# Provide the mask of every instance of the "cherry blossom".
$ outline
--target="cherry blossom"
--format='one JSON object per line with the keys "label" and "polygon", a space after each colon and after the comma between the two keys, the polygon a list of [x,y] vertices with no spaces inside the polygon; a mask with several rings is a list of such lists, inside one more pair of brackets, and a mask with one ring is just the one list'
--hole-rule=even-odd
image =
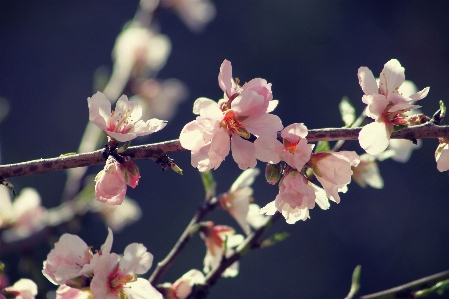
{"label": "cherry blossom", "polygon": [[191,151],[191,159],[192,165],[201,171],[205,171],[217,168],[229,153],[231,149],[233,158],[241,169],[255,167],[256,161],[254,144],[247,140],[252,134],[256,136],[270,136],[275,138],[278,131],[282,129],[282,123],[278,116],[267,113],[273,110],[277,103],[272,100],[271,85],[263,79],[257,78],[252,80],[240,87],[232,78],[232,70],[230,62],[225,60],[220,69],[219,84],[224,92],[224,98],[218,102],[205,98],[200,98],[195,101],[193,109],[194,114],[200,115],[195,120],[185,125],[180,134],[180,141],[182,146]]}
{"label": "cherry blossom", "polygon": [[10,192],[6,187],[0,187],[0,228],[2,228],[1,237],[5,242],[11,242],[25,238],[42,229],[45,225],[47,210],[41,206],[41,199],[39,194],[34,188],[26,188],[22,189],[19,195],[12,202]]}
{"label": "cherry blossom", "polygon": [[252,203],[250,205],[249,203],[248,215],[247,213],[246,221],[252,228],[257,229],[258,229],[264,225],[265,225],[268,217],[265,216],[260,213],[260,207],[258,204]]}
{"label": "cherry blossom", "polygon": [[48,280],[54,284],[63,284],[71,286],[80,286],[80,282],[83,285],[83,281],[76,278],[83,277],[90,277],[93,273],[95,265],[98,261],[99,256],[110,252],[112,245],[113,237],[111,229],[108,229],[108,235],[105,242],[101,247],[100,251],[94,254],[92,252],[91,248],[78,236],[70,234],[64,234],[60,237],[59,241],[55,243],[55,247],[51,250],[43,264],[43,268],[42,273]]}
{"label": "cherry blossom", "polygon": [[90,287],[93,297],[97,299],[128,298],[132,299],[143,298],[154,299],[152,298],[162,299],[162,295],[153,287],[147,279],[139,278],[136,275],[146,273],[152,265],[153,257],[150,253],[146,251],[146,247],[141,244],[136,243],[132,243],[125,248],[124,253],[122,257],[114,253],[102,254],[99,258],[94,268],[94,276],[91,282]]}
{"label": "cherry blossom", "polygon": [[137,101],[128,101],[128,98],[124,94],[119,98],[116,104],[115,110],[111,111],[111,103],[102,92],[98,92],[88,99],[89,115],[89,120],[102,130],[111,138],[120,142],[130,141],[138,136],[144,136],[158,131],[162,129],[166,126],[166,121],[161,120],[154,118],[147,121],[139,120],[142,115],[142,109]]}
{"label": "cherry blossom", "polygon": [[437,169],[441,172],[443,172],[449,170],[449,139],[445,138],[440,138],[439,140],[439,144],[437,148],[435,153],[435,157],[437,164]]}
{"label": "cherry blossom", "polygon": [[365,153],[365,154],[360,155],[360,163],[356,166],[351,167],[353,173],[352,177],[357,184],[364,188],[368,185],[374,188],[379,189],[383,188],[384,184],[383,180],[380,174],[378,166],[377,167],[376,157]]}
{"label": "cherry blossom", "polygon": [[165,283],[161,286],[164,290],[164,298],[169,299],[186,299],[192,292],[192,287],[195,285],[205,285],[205,279],[204,274],[200,271],[196,269],[191,269],[181,277],[172,284],[168,283]]}
{"label": "cherry blossom", "polygon": [[[201,235],[205,242],[207,249],[204,261],[203,273],[209,273],[219,266],[223,256],[230,257],[234,252],[233,247],[240,245],[244,239],[243,235],[235,234],[234,228],[223,225],[216,225],[214,226],[212,222],[208,222],[206,226],[202,230]],[[238,262],[235,262],[222,273],[222,277],[235,277],[238,273]]]}
{"label": "cherry blossom", "polygon": [[[20,279],[15,283],[9,287],[4,288],[3,292],[6,296],[7,298],[24,299],[34,299],[35,297],[38,293],[38,289],[36,283],[29,279]],[[12,297],[8,296],[10,293]],[[0,292],[0,296],[2,295]]]}
{"label": "cherry blossom", "polygon": [[399,93],[399,89],[405,79],[404,70],[398,60],[392,59],[386,63],[380,75],[379,84],[377,84],[372,72],[366,67],[360,67],[358,71],[359,84],[365,94],[362,98],[363,102],[368,105],[365,111],[367,116],[373,118],[375,121],[363,127],[359,135],[359,142],[362,148],[368,153],[372,155],[378,154],[386,149],[389,143],[390,136],[393,131],[394,126],[403,125],[408,125],[407,121],[402,113],[421,107],[417,105],[412,105],[412,102],[422,99],[428,94],[429,87],[422,90],[407,97]]}
{"label": "cherry blossom", "polygon": [[81,290],[76,288],[72,288],[66,285],[60,285],[56,291],[56,299],[87,299],[91,298],[92,294],[91,295],[90,290]]}
{"label": "cherry blossom", "polygon": [[286,173],[281,180],[279,186],[279,193],[274,200],[261,209],[260,212],[267,215],[273,215],[278,211],[283,215],[287,223],[293,224],[300,220],[307,220],[309,218],[309,209],[314,208],[315,202],[323,209],[329,209],[329,202],[324,190],[313,184],[306,179],[303,174],[295,170],[293,170]]}
{"label": "cherry blossom", "polygon": [[256,150],[256,158],[262,161],[275,164],[280,162],[282,160],[297,170],[301,170],[309,160],[314,146],[313,144],[308,144],[306,137],[308,133],[307,127],[301,123],[294,123],[284,128],[281,132],[281,136],[283,139],[283,144],[275,138],[267,136],[260,136],[254,143]]}
{"label": "cherry blossom", "polygon": [[359,157],[355,152],[349,151],[342,151],[338,152],[320,152],[311,155],[310,163],[317,179],[320,182],[329,198],[337,203],[341,202],[338,192],[346,192],[346,185],[350,183],[353,172],[351,168],[358,165],[360,161]]}
{"label": "cherry blossom", "polygon": [[253,192],[253,190],[250,186],[252,185],[254,181],[256,176],[260,173],[260,169],[254,168],[256,169],[248,169],[243,172],[232,185],[229,191],[222,196],[219,200],[221,207],[229,212],[233,218],[235,218],[238,223],[242,228],[247,235],[251,232],[249,225],[247,222],[247,217],[249,209],[249,206]]}
{"label": "cherry blossom", "polygon": [[127,184],[134,189],[137,185],[140,177],[138,166],[133,162],[128,160],[121,164],[111,156],[109,156],[106,162],[104,169],[99,172],[95,178],[96,185],[95,186],[95,192],[97,200],[101,202],[106,202],[112,205],[121,205],[126,195]]}

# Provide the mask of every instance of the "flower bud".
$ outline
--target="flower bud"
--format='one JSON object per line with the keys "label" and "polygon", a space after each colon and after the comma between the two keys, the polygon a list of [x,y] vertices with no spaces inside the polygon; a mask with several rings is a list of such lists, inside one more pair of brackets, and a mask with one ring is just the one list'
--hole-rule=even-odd
{"label": "flower bud", "polygon": [[268,163],[265,170],[265,177],[267,182],[272,185],[276,184],[279,181],[282,169],[281,165],[278,163],[279,164],[274,164]]}

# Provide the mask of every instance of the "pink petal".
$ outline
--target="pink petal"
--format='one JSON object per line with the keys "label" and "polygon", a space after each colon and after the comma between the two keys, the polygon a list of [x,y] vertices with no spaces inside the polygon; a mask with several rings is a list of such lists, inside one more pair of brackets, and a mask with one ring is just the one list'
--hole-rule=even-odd
{"label": "pink petal", "polygon": [[107,121],[111,115],[111,103],[102,92],[98,92],[87,99],[88,103],[89,111],[89,120],[97,126],[103,131],[107,130]]}
{"label": "pink petal", "polygon": [[139,243],[132,243],[127,246],[124,251],[124,254],[120,261],[119,265],[120,271],[125,271],[122,273],[129,274],[143,274],[147,272],[150,268],[152,264],[153,258],[151,253],[147,252],[147,248],[143,245]]}
{"label": "pink petal", "polygon": [[266,135],[275,138],[277,137],[277,132],[283,129],[281,120],[278,116],[271,114],[264,114],[257,117],[250,117],[243,121],[244,126],[247,131],[257,136],[261,136]]}
{"label": "pink petal", "polygon": [[220,128],[220,129],[216,131],[212,138],[211,145],[211,150],[212,150],[219,156],[224,160],[227,155],[229,154],[230,148],[230,137],[228,133],[224,128]]}
{"label": "pink petal", "polygon": [[255,156],[255,149],[253,143],[252,143],[237,136],[232,136],[231,143],[232,155],[235,161],[238,165],[240,169],[245,169],[250,167],[252,168],[256,166],[257,162]]}
{"label": "pink petal", "polygon": [[132,124],[139,120],[142,116],[142,109],[138,101],[135,100],[129,101],[126,95],[122,95],[118,100],[115,107],[114,112],[114,118],[118,117],[121,113],[122,117],[129,116],[130,123]]}
{"label": "pink petal", "polygon": [[359,134],[359,142],[361,147],[368,153],[372,155],[378,154],[384,151],[388,146],[392,129],[393,128],[389,129],[385,123],[379,122],[373,122],[363,127]]}
{"label": "pink petal", "polygon": [[264,96],[260,95],[254,90],[244,90],[240,95],[235,98],[231,104],[231,109],[235,111],[239,116],[252,116],[250,115],[258,116],[266,113],[268,106],[269,101],[265,101]]}
{"label": "pink petal", "polygon": [[375,100],[370,104],[367,106],[366,113],[367,116],[372,118],[376,120],[380,117],[386,108],[389,103],[389,101],[384,97],[381,98],[376,100]]}
{"label": "pink petal", "polygon": [[182,130],[179,137],[180,141],[182,147],[186,149],[191,150],[197,145],[199,141],[203,140],[203,134],[198,128],[198,126],[197,121],[194,120],[185,125]]}
{"label": "pink petal", "polygon": [[446,148],[445,150],[444,148],[439,156],[438,155],[436,160],[437,164],[437,169],[441,172],[443,172],[449,170],[449,150]]}
{"label": "pink petal", "polygon": [[294,123],[282,129],[281,136],[285,139],[287,139],[292,142],[296,142],[301,138],[306,138],[308,131],[307,127],[302,123]]}
{"label": "pink petal", "polygon": [[233,93],[235,89],[235,84],[233,79],[232,78],[232,66],[230,61],[226,60],[224,60],[220,68],[220,72],[218,76],[218,82],[221,89],[225,92],[228,97],[232,96]]}
{"label": "pink petal", "polygon": [[276,139],[271,137],[265,136],[260,136],[254,143],[255,151],[255,155],[257,159],[261,161],[275,164],[281,162],[281,154],[284,150],[284,146]]}
{"label": "pink petal", "polygon": [[422,99],[427,96],[428,93],[430,89],[430,87],[427,87],[422,90],[416,93],[411,95],[409,98],[413,101],[421,100]]}
{"label": "pink petal", "polygon": [[392,59],[386,63],[379,77],[380,81],[379,82],[379,88],[387,94],[396,92],[397,94],[399,88],[405,80],[405,73],[404,75],[405,69],[401,65],[397,59]]}
{"label": "pink petal", "polygon": [[367,95],[377,94],[378,92],[378,86],[375,79],[373,74],[369,68],[365,67],[360,67],[358,70],[358,74],[359,84],[361,87],[364,93]]}
{"label": "pink petal", "polygon": [[198,98],[194,103],[193,109],[193,113],[199,115],[197,114],[207,117],[213,118],[222,116],[222,113],[219,107],[218,103],[210,99],[201,97],[203,98]]}

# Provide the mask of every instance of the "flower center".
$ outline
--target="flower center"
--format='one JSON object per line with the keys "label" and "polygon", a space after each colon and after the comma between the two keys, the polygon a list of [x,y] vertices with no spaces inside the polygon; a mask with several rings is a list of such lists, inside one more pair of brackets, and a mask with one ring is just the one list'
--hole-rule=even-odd
{"label": "flower center", "polygon": [[131,129],[134,122],[130,117],[131,113],[131,109],[127,109],[124,114],[119,113],[118,116],[115,116],[115,110],[111,111],[111,116],[109,120],[109,125],[107,129],[109,131],[114,132],[118,132],[123,134],[128,133],[130,129]]}
{"label": "flower center", "polygon": [[244,138],[249,138],[250,136],[249,132],[245,129],[241,121],[238,120],[233,110],[225,110],[224,118],[223,119],[220,123],[221,127],[225,128],[228,132],[231,135],[235,134]]}

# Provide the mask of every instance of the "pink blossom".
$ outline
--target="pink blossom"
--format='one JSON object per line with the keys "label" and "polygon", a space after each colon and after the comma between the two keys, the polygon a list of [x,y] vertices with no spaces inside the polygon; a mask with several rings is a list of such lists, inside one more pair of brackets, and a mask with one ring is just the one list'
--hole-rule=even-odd
{"label": "pink blossom", "polygon": [[219,77],[219,85],[225,93],[223,98],[218,103],[206,98],[199,98],[194,102],[193,112],[200,115],[195,120],[185,125],[180,134],[180,141],[182,146],[192,152],[192,165],[201,171],[205,171],[217,168],[229,153],[231,149],[233,158],[241,169],[245,169],[249,167],[255,167],[256,161],[254,144],[247,140],[251,135],[276,137],[276,132],[282,129],[281,120],[276,115],[268,114],[277,104],[269,104],[272,99],[271,84],[260,78],[254,79],[240,87],[232,78],[232,71],[230,62],[225,60],[221,67]]}
{"label": "pink blossom", "polygon": [[186,299],[190,295],[192,291],[192,287],[195,285],[201,285],[205,284],[205,278],[202,272],[196,269],[192,269],[186,273],[180,278],[174,282],[172,286],[172,290],[174,295],[174,298],[179,299]]}
{"label": "pink blossom", "polygon": [[137,186],[140,176],[139,170],[137,166],[134,162],[128,160],[121,164],[111,156],[109,156],[106,162],[104,169],[99,172],[95,178],[96,185],[95,186],[95,192],[97,200],[101,202],[106,202],[112,205],[120,205],[124,200],[126,193],[127,185],[133,188]]}
{"label": "pink blossom", "polygon": [[97,299],[128,298],[132,299],[143,298],[153,299],[154,298],[162,299],[162,295],[153,287],[147,279],[139,278],[136,275],[146,273],[152,265],[153,257],[150,253],[146,251],[146,247],[141,244],[133,243],[126,247],[122,257],[114,253],[110,253],[101,255],[94,269],[94,276],[91,282],[90,286],[93,297]]}
{"label": "pink blossom", "polygon": [[317,179],[323,187],[328,197],[332,200],[338,203],[340,202],[340,198],[337,192],[346,192],[346,185],[350,183],[353,172],[351,167],[359,165],[360,160],[359,156],[354,152],[350,151],[341,151],[339,152],[321,152],[311,155],[311,165]]}
{"label": "pink blossom", "polygon": [[89,290],[81,290],[76,288],[72,288],[66,285],[60,285],[56,291],[56,299],[89,299],[92,295]]}
{"label": "pink blossom", "polygon": [[267,136],[260,136],[254,143],[256,150],[256,158],[262,161],[275,164],[283,160],[292,167],[300,171],[309,160],[314,146],[313,144],[308,144],[306,137],[308,133],[307,127],[301,123],[294,123],[284,128],[281,133],[281,137],[283,138],[283,144],[275,138]]}
{"label": "pink blossom", "polygon": [[140,119],[142,115],[142,109],[137,101],[128,101],[128,98],[124,94],[119,98],[116,104],[115,110],[111,111],[111,103],[102,92],[98,92],[88,99],[89,115],[89,120],[106,133],[112,139],[122,142],[130,141],[138,136],[144,136],[160,130],[164,128],[167,122],[165,121],[154,118],[145,122]]}
{"label": "pink blossom", "polygon": [[396,59],[392,59],[386,63],[380,75],[379,86],[377,83],[371,71],[366,67],[360,67],[358,73],[359,83],[365,94],[362,98],[363,102],[368,105],[365,112],[367,116],[372,118],[376,121],[363,127],[359,134],[359,142],[362,148],[366,150],[370,155],[375,155],[385,150],[389,144],[390,136],[393,131],[393,127],[399,125],[408,125],[403,113],[420,107],[420,106],[410,104],[425,97],[428,93],[429,87],[407,97],[399,93],[399,89],[404,81],[405,77],[404,73],[404,69]]}
{"label": "pink blossom", "polygon": [[32,280],[28,279],[19,279],[13,286],[7,287],[3,290],[7,293],[11,293],[15,295],[15,299],[34,299],[38,292],[37,286]]}
{"label": "pink blossom", "polygon": [[384,184],[382,177],[380,174],[379,169],[376,162],[376,157],[365,153],[360,156],[360,163],[356,166],[351,167],[353,173],[352,177],[357,184],[364,188],[368,185],[374,188],[379,189],[383,188]]}
{"label": "pink blossom", "polygon": [[163,6],[172,8],[175,10],[179,17],[191,31],[196,32],[202,31],[207,24],[214,19],[216,10],[214,4],[208,0],[162,0],[161,2]]}
{"label": "pink blossom", "polygon": [[[216,225],[214,226],[212,222],[208,222],[207,226],[203,227],[202,233],[201,235],[205,242],[207,249],[204,261],[203,273],[209,273],[219,266],[223,256],[230,257],[234,252],[233,247],[240,245],[244,239],[243,235],[235,234],[234,228],[223,225]],[[235,262],[222,273],[222,277],[235,277],[238,273],[238,262]]]}
{"label": "pink blossom", "polygon": [[443,172],[449,170],[449,139],[445,138],[440,138],[439,140],[439,144],[435,152],[435,157],[437,164],[437,169],[441,172]]}
{"label": "pink blossom", "polygon": [[112,245],[113,238],[112,231],[108,229],[108,235],[105,242],[102,246],[100,251],[94,254],[93,254],[91,249],[82,239],[75,235],[69,234],[64,234],[60,237],[59,241],[55,243],[55,247],[51,250],[43,264],[43,274],[48,280],[54,284],[59,284],[76,285],[78,284],[75,278],[82,276],[86,276],[90,277],[93,273],[93,268],[98,260],[99,255],[106,254],[110,252]]}
{"label": "pink blossom", "polygon": [[261,209],[260,212],[267,215],[273,215],[278,211],[282,213],[287,223],[292,224],[300,220],[305,220],[309,218],[309,209],[314,208],[315,202],[323,209],[329,209],[329,203],[326,194],[322,189],[308,181],[303,174],[295,170],[289,172],[281,179],[279,187],[279,193],[274,200]]}
{"label": "pink blossom", "polygon": [[247,235],[251,232],[249,225],[247,222],[247,216],[248,214],[250,201],[253,193],[253,189],[251,187],[254,181],[256,176],[260,173],[259,169],[255,168],[256,169],[248,169],[243,172],[232,185],[229,191],[222,196],[219,200],[221,207],[229,212],[233,218],[237,221]]}

